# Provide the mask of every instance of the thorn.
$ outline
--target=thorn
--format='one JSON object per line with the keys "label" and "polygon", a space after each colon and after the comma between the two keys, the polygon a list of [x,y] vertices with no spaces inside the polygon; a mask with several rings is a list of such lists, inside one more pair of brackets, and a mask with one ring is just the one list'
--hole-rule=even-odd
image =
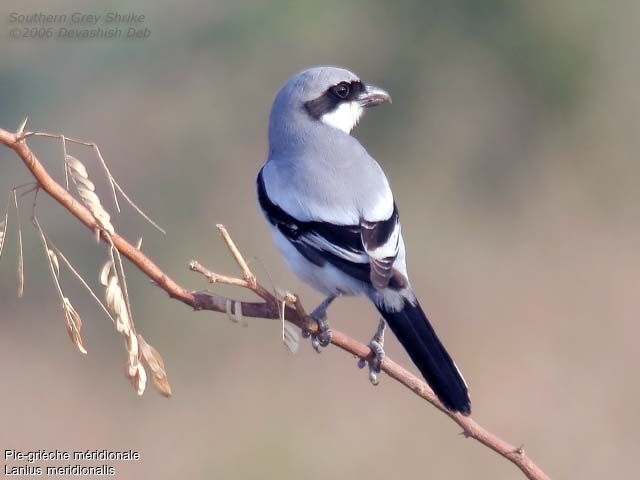
{"label": "thorn", "polygon": [[515,449],[513,453],[515,453],[520,456],[524,456],[525,452],[524,447],[524,443],[517,448]]}
{"label": "thorn", "polygon": [[16,135],[20,138],[22,138],[24,134],[24,130],[26,126],[28,119],[28,117],[26,117],[20,125],[16,133]]}

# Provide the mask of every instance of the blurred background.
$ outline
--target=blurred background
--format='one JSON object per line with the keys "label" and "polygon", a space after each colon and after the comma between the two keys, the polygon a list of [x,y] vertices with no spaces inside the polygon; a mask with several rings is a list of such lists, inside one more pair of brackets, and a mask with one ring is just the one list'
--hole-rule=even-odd
{"label": "blurred background", "polygon": [[[638,124],[640,113],[638,42],[640,3],[632,1],[548,0],[323,1],[263,1],[107,2],[3,1],[0,52],[0,128],[15,129],[26,115],[32,130],[50,131],[97,142],[121,184],[169,233],[162,237],[126,206],[113,224],[132,241],[143,235],[145,252],[180,283],[195,290],[208,286],[185,267],[192,257],[221,273],[238,273],[214,227],[223,222],[264,283],[300,293],[309,308],[322,299],[290,274],[272,244],[255,200],[254,178],[265,157],[268,112],[275,92],[290,75],[313,64],[340,64],[392,92],[394,104],[370,111],[354,133],[387,171],[400,209],[413,284],[435,326],[470,383],[475,420],[525,450],[554,478],[630,478],[637,473],[640,383],[638,379],[640,259]],[[139,462],[116,464],[118,478],[228,478],[257,479],[384,478],[511,479],[523,477],[512,465],[463,435],[449,419],[386,377],[374,389],[355,360],[330,347],[318,357],[305,342],[295,357],[280,343],[280,323],[257,319],[242,329],[220,314],[191,311],[156,289],[132,267],[127,270],[137,328],[163,355],[175,395],[166,400],[151,389],[139,399],[123,377],[124,348],[112,325],[67,271],[63,285],[83,317],[84,357],[70,343],[37,234],[28,221],[31,197],[23,198],[22,209],[26,280],[24,299],[16,299],[16,219],[12,216],[0,269],[0,447],[22,449],[135,449],[143,456]],[[9,39],[10,13],[144,13],[151,35],[142,39]],[[46,232],[94,286],[107,253],[77,221],[42,194],[36,210]],[[360,340],[369,341],[378,317],[363,299],[342,299],[330,310],[330,322]],[[12,151],[0,148],[0,192],[31,179]],[[36,138],[29,143],[57,179],[63,179],[60,144]],[[114,211],[108,188],[90,149],[71,149],[88,167],[106,207]],[[390,335],[386,352],[405,366],[411,363]],[[247,293],[218,286],[215,291],[248,300]]]}

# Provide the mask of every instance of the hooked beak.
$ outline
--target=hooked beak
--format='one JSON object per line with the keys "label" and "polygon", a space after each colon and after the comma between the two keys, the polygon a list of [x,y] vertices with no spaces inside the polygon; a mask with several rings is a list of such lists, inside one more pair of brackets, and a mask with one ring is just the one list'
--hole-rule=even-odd
{"label": "hooked beak", "polygon": [[391,97],[388,92],[378,87],[371,85],[366,85],[364,91],[358,96],[357,101],[363,108],[367,108],[379,105],[386,102],[392,103]]}

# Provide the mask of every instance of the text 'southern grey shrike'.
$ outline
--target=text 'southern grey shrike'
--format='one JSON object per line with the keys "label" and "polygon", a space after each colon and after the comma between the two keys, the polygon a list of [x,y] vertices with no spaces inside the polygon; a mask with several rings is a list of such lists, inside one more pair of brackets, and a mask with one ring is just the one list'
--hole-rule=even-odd
{"label": "text 'southern grey shrike'", "polygon": [[390,95],[383,90],[363,83],[350,71],[333,67],[318,67],[302,71],[287,81],[275,97],[269,120],[269,155],[257,178],[258,199],[278,247],[291,269],[304,281],[329,297],[311,314],[318,322],[320,333],[315,336],[315,344],[328,345],[331,333],[326,322],[326,308],[337,295],[365,295],[373,302],[439,399],[449,410],[469,414],[470,404],[467,386],[461,374],[435,333],[413,292],[407,275],[405,252],[398,212],[388,181],[380,166],[350,133],[366,108],[390,101]]}

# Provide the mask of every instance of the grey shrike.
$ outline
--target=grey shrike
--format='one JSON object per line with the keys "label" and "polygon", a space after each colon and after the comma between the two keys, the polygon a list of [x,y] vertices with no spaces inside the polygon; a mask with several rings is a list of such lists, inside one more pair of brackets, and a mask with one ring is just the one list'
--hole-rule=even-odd
{"label": "grey shrike", "polygon": [[[327,346],[332,334],[326,322],[326,308],[337,295],[364,295],[373,302],[430,386],[447,409],[469,415],[471,409],[467,386],[460,372],[436,335],[413,292],[407,275],[405,252],[398,212],[387,178],[379,165],[356,139],[350,135],[365,109],[391,100],[389,94],[382,89],[362,83],[353,72],[336,67],[318,67],[302,71],[288,80],[276,95],[269,119],[269,157],[257,176],[258,200],[271,229],[276,245],[292,270],[304,281],[329,297],[311,314],[320,327],[314,345]],[[374,352],[381,357],[383,350],[377,347]]]}

